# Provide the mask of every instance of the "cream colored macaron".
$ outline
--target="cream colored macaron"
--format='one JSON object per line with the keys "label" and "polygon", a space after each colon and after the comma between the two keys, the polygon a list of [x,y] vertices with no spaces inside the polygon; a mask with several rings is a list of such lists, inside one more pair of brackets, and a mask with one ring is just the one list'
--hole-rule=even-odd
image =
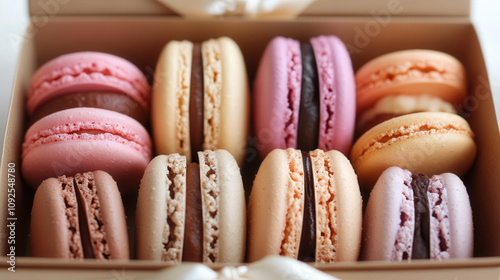
{"label": "cream colored macaron", "polygon": [[201,44],[188,41],[170,41],[161,52],[156,69],[153,87],[151,108],[152,112],[152,129],[156,152],[160,154],[178,153],[187,157],[188,163],[197,151],[223,149],[230,151],[241,167],[245,154],[249,129],[249,89],[244,59],[238,46],[232,39],[225,37],[203,41]]}
{"label": "cream colored macaron", "polygon": [[292,148],[285,150],[277,149],[272,151],[263,161],[255,178],[249,203],[248,261],[254,262],[268,255],[277,255],[286,256],[304,261],[311,261],[327,263],[337,261],[356,261],[360,250],[362,215],[362,200],[356,176],[347,158],[341,153],[337,151],[324,152],[320,149],[307,153]]}
{"label": "cream colored macaron", "polygon": [[244,262],[246,238],[246,213],[245,198],[242,180],[239,169],[235,160],[230,153],[224,150],[208,151],[198,152],[199,163],[187,163],[186,157],[178,154],[160,155],[154,158],[147,167],[143,177],[139,191],[136,213],[136,253],[138,259],[157,260],[177,262],[183,261],[202,262]]}

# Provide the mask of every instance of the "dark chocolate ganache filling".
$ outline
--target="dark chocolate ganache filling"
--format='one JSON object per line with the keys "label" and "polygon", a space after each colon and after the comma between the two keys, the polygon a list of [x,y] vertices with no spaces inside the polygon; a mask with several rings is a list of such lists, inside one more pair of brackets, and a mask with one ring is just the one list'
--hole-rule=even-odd
{"label": "dark chocolate ganache filling", "polygon": [[310,43],[301,43],[302,74],[301,87],[301,94],[299,112],[299,116],[297,134],[297,148],[306,151],[314,150],[318,146],[319,132],[319,117],[320,111],[318,71],[313,49]]}
{"label": "dark chocolate ganache filling", "polygon": [[429,186],[430,180],[426,175],[420,174],[418,175],[412,175],[412,180],[411,185],[413,190],[414,196],[415,218],[415,226],[413,242],[412,259],[430,259],[430,226],[429,205],[427,191]]}
{"label": "dark chocolate ganache filling", "polygon": [[302,158],[304,169],[304,212],[302,228],[298,257],[299,260],[307,262],[315,262],[316,244],[316,231],[315,195],[312,166],[310,157],[307,152],[302,152]]}

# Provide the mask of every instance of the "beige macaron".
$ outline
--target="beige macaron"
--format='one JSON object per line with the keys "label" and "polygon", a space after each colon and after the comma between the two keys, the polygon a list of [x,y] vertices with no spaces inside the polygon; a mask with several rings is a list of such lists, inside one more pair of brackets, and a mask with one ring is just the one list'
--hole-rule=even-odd
{"label": "beige macaron", "polygon": [[362,221],[362,200],[358,183],[353,169],[347,158],[341,153],[337,151],[324,152],[318,149],[307,154],[295,149],[275,149],[263,161],[255,178],[249,203],[249,217],[248,258],[250,262],[256,261],[268,255],[282,255],[305,261],[325,262],[344,261],[357,261],[360,248]]}
{"label": "beige macaron", "polygon": [[249,89],[245,64],[243,56],[237,44],[227,36],[202,42],[201,44],[188,41],[170,41],[161,52],[156,69],[153,87],[151,108],[152,112],[152,129],[156,152],[160,154],[167,154],[178,153],[186,156],[189,163],[197,151],[207,150],[224,149],[230,152],[241,166],[244,160],[249,130],[250,105],[249,96]]}
{"label": "beige macaron", "polygon": [[143,177],[139,191],[136,213],[136,250],[138,259],[157,260],[176,262],[185,261],[208,262],[244,262],[246,239],[246,209],[243,185],[239,168],[233,156],[225,150],[208,151],[198,152],[199,163],[187,163],[186,157],[178,154],[160,155],[154,158],[147,167]]}

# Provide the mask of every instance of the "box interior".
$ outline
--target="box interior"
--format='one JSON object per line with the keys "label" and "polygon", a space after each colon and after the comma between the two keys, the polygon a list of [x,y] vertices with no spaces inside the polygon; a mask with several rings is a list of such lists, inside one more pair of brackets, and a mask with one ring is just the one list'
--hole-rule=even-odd
{"label": "box interior", "polygon": [[[89,266],[98,270],[126,268],[139,274],[150,273],[146,269],[160,269],[167,264],[140,261],[100,263],[90,261],[78,262],[67,262],[59,260],[43,260],[28,257],[28,242],[29,220],[33,191],[22,186],[22,177],[20,173],[20,157],[22,140],[26,129],[24,107],[25,99],[31,76],[41,64],[64,53],[89,50],[107,52],[126,58],[139,67],[152,82],[157,58],[163,46],[170,40],[190,40],[199,42],[210,38],[225,36],[233,38],[239,45],[244,55],[251,86],[261,54],[267,43],[274,37],[279,35],[305,41],[314,36],[331,34],[340,37],[346,44],[350,52],[355,71],[367,61],[379,55],[397,50],[418,48],[439,50],[455,56],[466,66],[468,77],[469,97],[464,105],[468,110],[465,115],[475,133],[479,152],[474,166],[465,178],[472,204],[475,230],[475,258],[471,260],[454,260],[441,262],[421,261],[400,264],[371,262],[343,263],[317,266],[321,269],[344,279],[363,279],[363,275],[382,273],[390,279],[397,279],[401,272],[419,271],[430,279],[442,279],[446,273],[460,268],[470,268],[466,273],[476,270],[475,275],[498,273],[494,268],[500,266],[500,214],[500,190],[497,186],[500,179],[500,137],[484,60],[474,27],[467,18],[454,18],[437,19],[382,16],[356,17],[302,17],[293,21],[226,19],[188,21],[178,18],[154,17],[149,16],[115,17],[87,16],[73,17],[59,16],[45,20],[34,20],[24,36],[24,42],[14,87],[4,147],[1,171],[5,172],[9,163],[15,163],[16,193],[16,253],[19,265],[28,268],[27,273],[43,266],[48,271],[58,268],[86,270]],[[9,232],[5,230],[6,216],[0,216],[0,251],[8,253],[7,239]],[[129,223],[133,225],[134,199],[125,198],[125,206],[128,210]],[[252,174],[243,170],[247,180],[246,191],[250,191]],[[1,187],[7,186],[7,177],[2,172]],[[5,192],[0,192],[0,201],[6,201]],[[7,206],[3,204],[0,215],[5,215]],[[130,238],[133,242],[133,227],[129,226]],[[0,267],[7,267],[5,260]]]}

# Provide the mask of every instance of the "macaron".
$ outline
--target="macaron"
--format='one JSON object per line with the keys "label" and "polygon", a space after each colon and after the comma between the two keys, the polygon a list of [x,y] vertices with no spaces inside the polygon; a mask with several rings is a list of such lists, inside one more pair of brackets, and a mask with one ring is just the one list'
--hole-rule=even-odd
{"label": "macaron", "polygon": [[449,172],[429,177],[422,174],[413,174],[409,171],[398,167],[390,167],[383,172],[372,190],[368,201],[364,219],[362,254],[362,260],[399,261],[403,260],[426,259],[440,260],[454,258],[469,258],[473,256],[473,229],[472,212],[468,194],[464,185],[458,176]]}
{"label": "macaron", "polygon": [[325,263],[340,261],[357,261],[360,249],[362,222],[362,200],[356,175],[348,159],[340,152],[334,150],[327,152],[318,149],[308,153],[290,148],[285,150],[275,148],[263,161],[255,178],[249,201],[248,261],[252,262],[263,258],[268,255],[279,255],[289,257],[303,261]]}
{"label": "macaron", "polygon": [[370,190],[382,172],[389,167],[398,166],[417,174],[423,173],[428,176],[449,172],[462,176],[468,171],[474,162],[477,150],[474,140],[474,134],[466,120],[456,114],[441,112],[420,112],[396,117],[381,123],[364,133],[354,144],[351,151],[350,159],[358,177],[361,186]]}
{"label": "macaron", "polygon": [[260,60],[254,84],[253,108],[254,124],[257,146],[261,159],[274,149],[296,148],[308,151],[318,148],[325,150],[338,150],[347,155],[351,146],[354,132],[356,99],[354,76],[350,56],[343,42],[335,36],[321,36],[312,38],[307,42],[300,42],[291,38],[276,37],[268,44]]}
{"label": "macaron", "polygon": [[45,117],[36,122],[27,130],[22,148],[22,175],[30,187],[35,188],[46,178],[64,175],[72,176],[74,174],[94,170],[104,170],[113,176],[122,192],[130,192],[138,189],[140,180],[144,171],[152,156],[152,146],[150,136],[144,127],[137,121],[123,114],[108,110],[95,108],[73,108],[56,112]]}
{"label": "macaron", "polygon": [[424,94],[436,97],[450,103],[454,106],[460,106],[467,95],[467,78],[464,66],[454,57],[450,55],[439,51],[431,50],[414,49],[394,52],[377,57],[363,65],[356,73],[355,79],[356,83],[357,101],[357,108],[358,116],[385,96],[394,95],[403,95],[416,96]]}
{"label": "macaron", "polygon": [[45,116],[64,109],[79,107],[90,107],[101,108],[116,111],[130,116],[145,125],[148,121],[149,113],[150,88],[145,76],[134,64],[123,58],[111,54],[99,52],[76,52],[59,56],[42,65],[35,73],[32,78],[27,98],[27,111],[31,124]]}
{"label": "macaron", "polygon": [[195,159],[198,151],[207,150],[224,149],[230,152],[241,166],[244,161],[249,131],[249,114],[250,110],[249,89],[244,59],[238,44],[226,36],[197,43],[186,41],[170,41],[163,49],[158,59],[154,80],[152,96],[152,127],[153,137],[157,154],[165,154],[178,153],[186,156],[189,162]]}
{"label": "macaron", "polygon": [[451,103],[444,101],[440,98],[424,94],[424,95],[411,96],[407,95],[389,95],[380,99],[374,106],[368,109],[361,115],[357,118],[356,127],[356,132],[359,137],[362,134],[378,124],[395,117],[401,116],[407,114],[421,112],[444,112],[456,114],[458,113]]}
{"label": "macaron", "polygon": [[108,173],[101,171],[78,173],[71,177],[61,176],[44,180],[35,193],[31,215],[30,241],[31,247],[31,257],[43,257],[77,259],[89,258],[98,259],[129,259],[129,245],[125,214],[123,204],[116,183]]}
{"label": "macaron", "polygon": [[246,242],[246,208],[244,191],[241,175],[236,160],[228,151],[222,150],[210,151],[198,152],[199,163],[194,162],[188,163],[187,157],[178,154],[158,155],[149,164],[144,173],[139,191],[136,212],[136,255],[138,259],[167,261],[172,262],[189,261],[193,262],[224,263],[230,262],[235,263],[244,261]]}

